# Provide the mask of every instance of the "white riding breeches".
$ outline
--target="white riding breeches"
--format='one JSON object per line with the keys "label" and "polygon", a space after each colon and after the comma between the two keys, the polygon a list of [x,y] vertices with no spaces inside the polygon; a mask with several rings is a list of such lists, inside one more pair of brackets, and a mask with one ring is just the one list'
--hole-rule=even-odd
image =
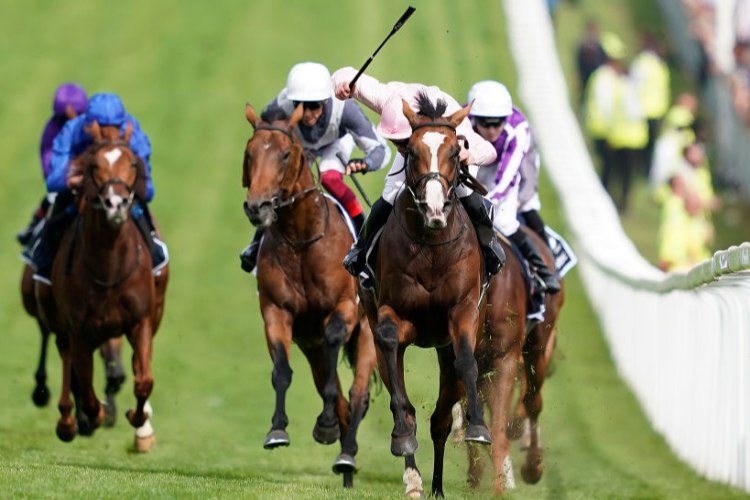
{"label": "white riding breeches", "polygon": [[538,211],[541,210],[541,204],[540,197],[537,191],[519,210],[519,212],[522,213],[532,210]]}
{"label": "white riding breeches", "polygon": [[517,182],[515,186],[510,187],[505,196],[498,200],[493,200],[494,206],[494,228],[504,235],[509,236],[513,234],[518,230],[520,225],[517,218],[518,204],[518,194],[519,186]]}
{"label": "white riding breeches", "polygon": [[[382,197],[388,204],[393,205],[398,194],[404,187],[405,182],[404,157],[399,153],[397,153],[389,172],[385,179],[385,185]],[[460,183],[455,192],[460,199],[470,195],[474,191]],[[479,167],[471,164],[468,169],[473,176],[477,174]],[[399,173],[394,175],[394,171]]]}
{"label": "white riding breeches", "polygon": [[337,140],[320,150],[317,155],[321,158],[319,166],[321,173],[332,170],[338,171],[339,173],[344,174],[346,165],[350,158],[355,146],[354,138],[350,134],[346,134]]}

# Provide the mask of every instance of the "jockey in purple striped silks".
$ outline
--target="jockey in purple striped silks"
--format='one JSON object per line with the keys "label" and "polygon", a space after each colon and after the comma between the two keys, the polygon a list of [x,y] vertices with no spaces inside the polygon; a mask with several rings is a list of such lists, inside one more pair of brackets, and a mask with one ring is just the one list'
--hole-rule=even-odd
{"label": "jockey in purple striped silks", "polygon": [[[53,102],[53,115],[48,121],[42,134],[40,146],[40,156],[42,171],[46,182],[50,172],[50,162],[52,155],[52,143],[67,121],[82,113],[86,110],[88,99],[86,92],[81,86],[74,83],[65,83],[57,88]],[[35,229],[44,217],[55,195],[51,193],[43,198],[41,204],[34,212],[31,221],[27,227],[17,234],[17,240],[25,247],[31,242]]]}
{"label": "jockey in purple striped silks", "polygon": [[525,116],[513,105],[511,96],[506,87],[499,82],[487,80],[474,84],[469,92],[468,101],[474,101],[469,117],[476,132],[495,147],[497,156],[494,168],[480,169],[477,178],[488,190],[487,196],[495,206],[495,228],[515,243],[538,277],[543,281],[548,293],[554,294],[560,291],[560,282],[555,272],[547,267],[532,240],[519,228],[518,213],[523,215],[528,226],[540,235],[543,241],[547,241],[543,223],[537,212],[541,207],[537,190],[540,159],[536,149],[533,131]]}

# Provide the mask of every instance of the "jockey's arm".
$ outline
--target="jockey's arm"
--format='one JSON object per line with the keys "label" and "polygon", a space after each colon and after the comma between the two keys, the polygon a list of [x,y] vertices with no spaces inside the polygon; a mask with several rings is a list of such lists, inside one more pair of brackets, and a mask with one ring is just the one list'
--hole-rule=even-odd
{"label": "jockey's arm", "polygon": [[526,147],[526,142],[528,138],[527,134],[519,133],[510,139],[507,147],[500,162],[499,171],[503,172],[499,183],[490,192],[504,193],[515,178],[519,171]]}
{"label": "jockey's arm", "polygon": [[63,128],[53,141],[53,151],[50,163],[50,173],[46,181],[46,184],[48,192],[64,192],[69,190],[67,183],[68,177],[68,167],[72,158],[72,147],[73,137],[76,132],[78,124],[78,120],[71,120],[65,124]]}
{"label": "jockey's arm", "polygon": [[370,172],[378,170],[384,167],[389,161],[391,156],[391,152],[384,139],[376,132],[375,128],[359,106],[355,103],[351,101],[346,101],[344,107],[341,122],[341,129],[353,137],[357,145],[366,155],[364,162],[367,166],[364,172]]}
{"label": "jockey's arm", "polygon": [[467,139],[469,146],[466,156],[466,162],[471,165],[483,166],[493,164],[497,158],[497,153],[493,145],[486,140],[473,130],[471,123],[467,117],[457,127],[456,131],[457,135],[463,135]]}
{"label": "jockey's arm", "polygon": [[381,83],[376,79],[366,74],[362,74],[356,83],[353,91],[349,91],[349,85],[358,71],[351,67],[345,67],[336,71],[332,76],[332,80],[335,94],[338,99],[344,100],[348,98],[353,98],[362,103],[375,112],[380,115],[389,96],[395,91],[390,84],[385,84]]}
{"label": "jockey's arm", "polygon": [[133,133],[131,137],[130,145],[133,152],[135,154],[144,160],[147,176],[147,192],[146,199],[143,201],[149,202],[154,198],[155,191],[151,175],[151,169],[150,158],[152,151],[149,137],[143,132],[137,120],[132,117],[130,117],[133,124]]}

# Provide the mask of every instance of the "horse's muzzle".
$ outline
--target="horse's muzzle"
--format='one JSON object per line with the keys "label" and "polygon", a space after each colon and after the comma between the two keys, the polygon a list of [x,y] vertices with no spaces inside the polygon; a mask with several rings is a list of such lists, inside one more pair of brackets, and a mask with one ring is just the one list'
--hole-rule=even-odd
{"label": "horse's muzzle", "polygon": [[245,201],[243,206],[246,215],[251,223],[256,227],[264,229],[270,226],[276,218],[275,212],[270,202],[265,202],[257,204],[251,204],[247,201]]}
{"label": "horse's muzzle", "polygon": [[108,222],[112,227],[116,228],[121,226],[127,221],[132,204],[132,196],[128,197],[124,197],[114,193],[112,190],[107,196],[100,196],[99,204],[104,211]]}

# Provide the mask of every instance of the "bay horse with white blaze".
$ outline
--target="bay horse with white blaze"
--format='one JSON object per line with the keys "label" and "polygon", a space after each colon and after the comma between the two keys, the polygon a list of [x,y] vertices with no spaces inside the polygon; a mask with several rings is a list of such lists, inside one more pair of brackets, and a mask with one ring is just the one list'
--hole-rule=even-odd
{"label": "bay horse with white blaze", "polygon": [[[291,383],[290,351],[292,342],[298,345],[310,364],[315,384],[325,404],[313,430],[313,438],[321,444],[332,444],[340,439],[342,451],[332,466],[335,473],[344,473],[344,487],[351,487],[357,466],[354,458],[357,452],[356,432],[369,406],[369,383],[376,361],[372,332],[358,306],[355,279],[348,274],[341,263],[353,240],[345,222],[332,202],[323,195],[315,182],[305,154],[293,132],[304,111],[300,104],[290,118],[279,112],[259,117],[248,103],[245,116],[255,131],[246,144],[242,181],[247,193],[244,209],[251,224],[266,229],[260,250],[257,271],[260,305],[268,348],[273,362],[272,383],[276,393],[276,404],[271,427],[263,446],[268,449],[290,445],[285,404],[286,392]],[[339,353],[342,347],[355,371],[348,404],[343,394],[337,372]]]}
{"label": "bay horse with white blaze", "polygon": [[483,322],[484,306],[480,306],[483,261],[474,229],[455,192],[460,181],[459,142],[455,128],[469,113],[470,105],[444,119],[446,104],[442,99],[433,104],[425,93],[418,96],[419,115],[403,100],[403,110],[412,128],[405,156],[406,188],[397,197],[392,214],[385,226],[379,244],[375,274],[378,291],[376,297],[363,291],[362,296],[375,336],[380,374],[391,396],[390,405],[394,420],[391,443],[392,455],[406,457],[404,478],[407,496],[424,496],[414,454],[417,449],[415,408],[408,399],[404,381],[404,352],[409,345],[436,349],[440,368],[440,388],[436,407],[431,419],[431,434],[435,452],[432,494],[443,497],[442,477],[445,443],[451,428],[451,408],[465,392],[468,397],[468,427],[465,440],[489,445],[491,438],[483,419],[483,409],[477,390],[477,365],[473,354],[479,329]]}
{"label": "bay horse with white blaze", "polygon": [[[152,429],[148,420],[151,410],[147,401],[153,386],[151,367],[152,341],[162,319],[168,271],[165,267],[155,280],[146,242],[129,215],[135,197],[145,200],[147,175],[144,162],[129,147],[133,124],[129,122],[121,138],[119,127],[101,127],[94,121],[87,131],[92,137],[93,143],[73,164],[82,178],[79,200],[79,215],[64,236],[52,268],[52,286],[37,284],[40,317],[46,328],[56,333],[63,366],[62,388],[59,405],[61,416],[57,425],[57,435],[62,441],[70,442],[78,432],[84,435],[91,434],[101,423],[105,410],[96,396],[92,383],[93,371],[92,353],[98,346],[125,333],[133,348],[134,391],[137,399],[137,409],[127,412],[127,418],[136,429],[136,450],[148,451],[155,442]],[[77,381],[81,396],[76,398],[85,418],[77,421],[71,415],[73,404],[69,395]]]}

